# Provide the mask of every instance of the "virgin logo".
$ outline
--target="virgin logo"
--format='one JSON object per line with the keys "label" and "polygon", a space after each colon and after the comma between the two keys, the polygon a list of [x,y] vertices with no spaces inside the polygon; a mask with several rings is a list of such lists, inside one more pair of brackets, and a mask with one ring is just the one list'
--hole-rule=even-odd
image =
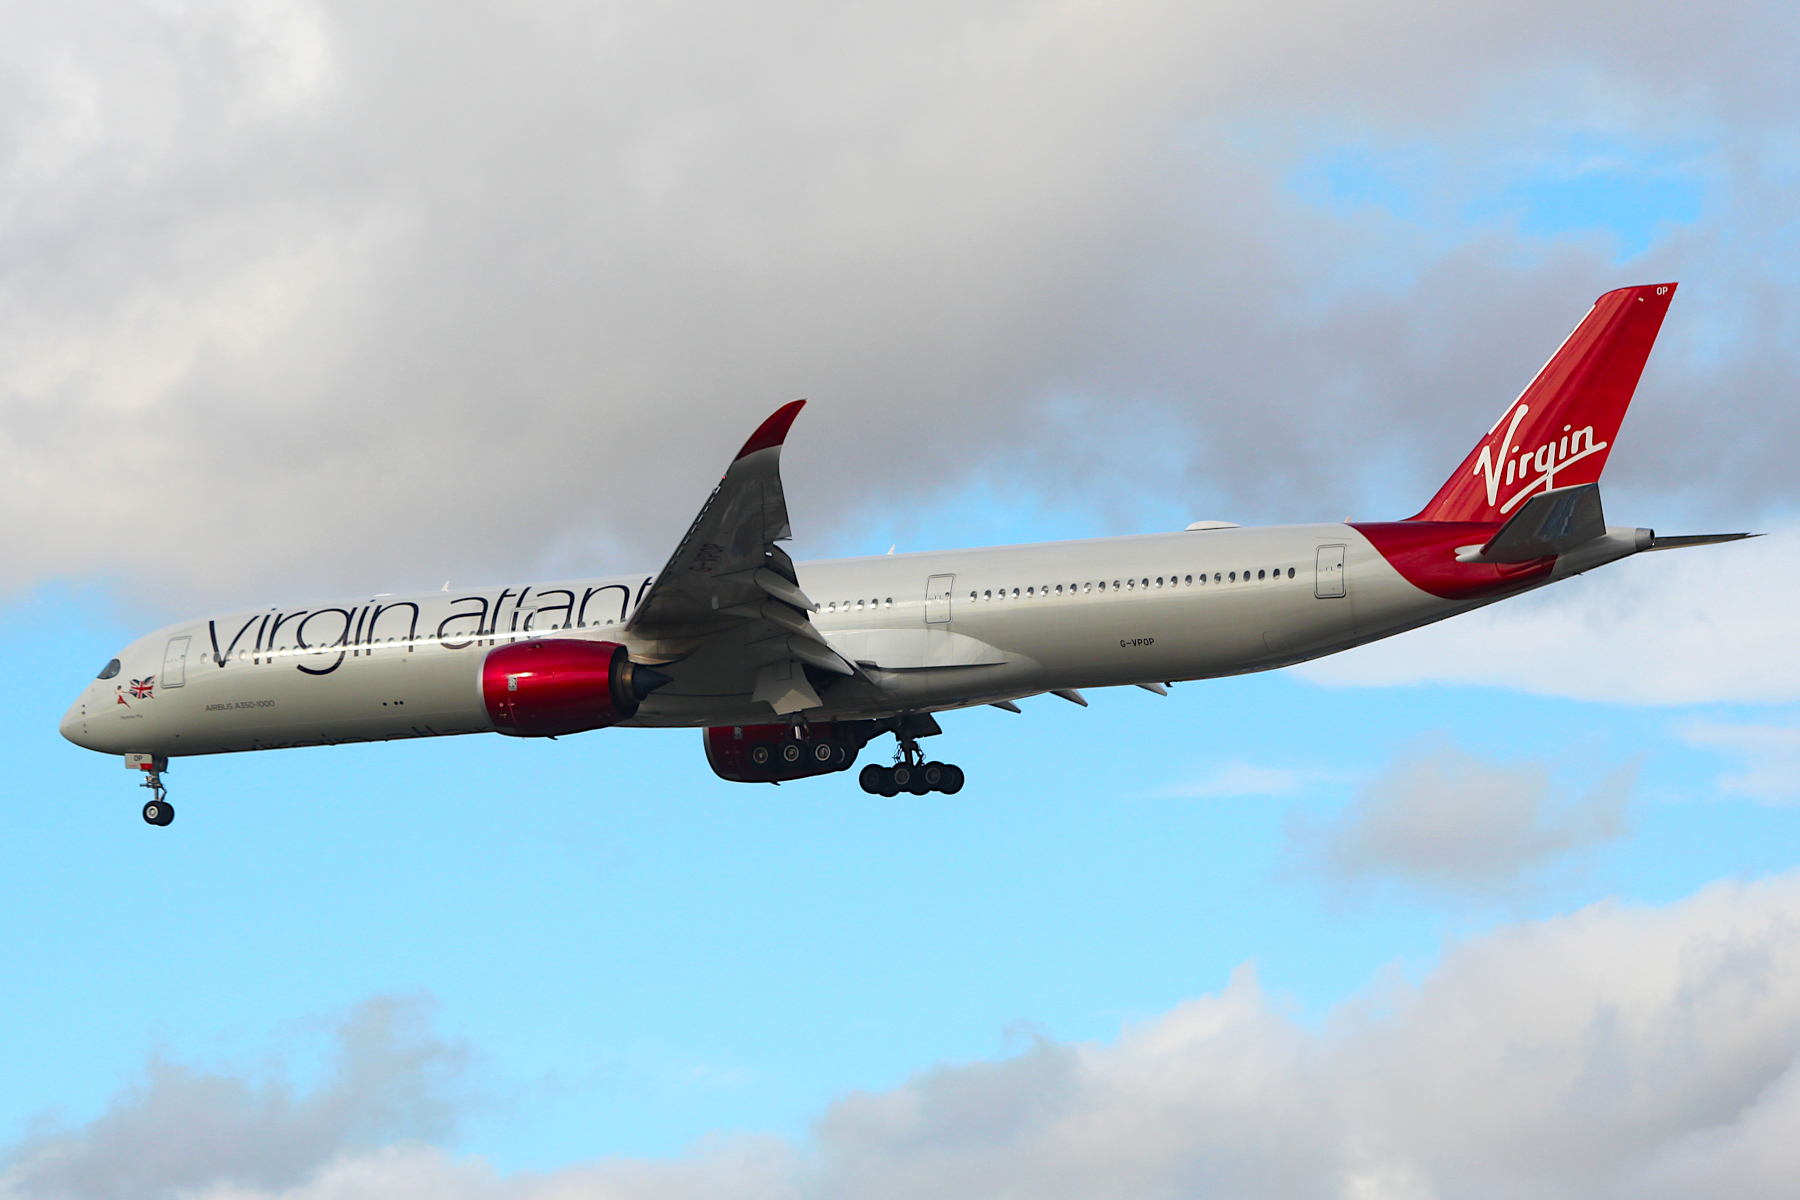
{"label": "virgin logo", "polygon": [[[1530,410],[1528,404],[1518,403],[1507,420],[1506,432],[1497,449],[1491,440],[1483,446],[1471,474],[1485,477],[1487,500],[1490,507],[1498,504],[1501,514],[1507,514],[1538,490],[1548,491],[1556,486],[1556,475],[1577,462],[1607,448],[1608,442],[1595,440],[1592,425],[1577,429],[1565,424],[1559,436],[1530,449],[1517,448],[1513,440],[1521,422]],[[1503,503],[1499,499],[1502,489],[1513,489],[1516,484],[1517,490],[1511,492]]]}

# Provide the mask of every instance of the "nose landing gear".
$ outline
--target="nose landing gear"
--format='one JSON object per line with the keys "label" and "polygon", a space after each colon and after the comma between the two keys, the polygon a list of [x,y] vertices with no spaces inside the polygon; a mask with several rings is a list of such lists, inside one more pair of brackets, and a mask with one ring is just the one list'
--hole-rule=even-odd
{"label": "nose landing gear", "polygon": [[174,818],[174,808],[166,799],[166,790],[162,782],[161,773],[169,768],[166,756],[132,753],[125,756],[127,768],[144,772],[145,776],[139,786],[152,790],[154,798],[144,804],[142,814],[146,823],[159,826],[168,826]]}
{"label": "nose landing gear", "polygon": [[919,797],[934,792],[951,795],[960,791],[965,781],[963,770],[955,765],[925,760],[916,740],[910,736],[898,735],[899,744],[894,765],[885,768],[875,764],[866,765],[859,775],[859,783],[865,792],[892,798],[903,791]]}

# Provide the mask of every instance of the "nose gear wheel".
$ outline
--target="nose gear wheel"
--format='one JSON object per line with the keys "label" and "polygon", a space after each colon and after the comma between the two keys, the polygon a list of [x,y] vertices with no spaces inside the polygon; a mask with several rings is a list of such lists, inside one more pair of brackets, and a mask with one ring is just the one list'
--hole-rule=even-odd
{"label": "nose gear wheel", "polygon": [[168,826],[174,818],[174,807],[166,801],[166,790],[161,779],[161,769],[166,764],[159,758],[145,769],[145,777],[138,786],[152,790],[154,797],[143,806],[142,815],[146,823],[159,826]]}

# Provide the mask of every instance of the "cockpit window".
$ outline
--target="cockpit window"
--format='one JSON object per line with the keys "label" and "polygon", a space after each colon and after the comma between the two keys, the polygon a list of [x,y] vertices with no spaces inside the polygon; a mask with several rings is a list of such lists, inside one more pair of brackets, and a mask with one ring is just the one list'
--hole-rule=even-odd
{"label": "cockpit window", "polygon": [[106,664],[106,665],[98,675],[97,678],[101,680],[111,679],[119,674],[121,670],[121,663],[119,659],[115,658]]}

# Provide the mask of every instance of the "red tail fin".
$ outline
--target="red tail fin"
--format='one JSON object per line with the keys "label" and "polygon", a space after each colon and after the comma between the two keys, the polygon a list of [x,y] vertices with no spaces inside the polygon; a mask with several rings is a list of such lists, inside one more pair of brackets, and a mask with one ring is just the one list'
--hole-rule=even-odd
{"label": "red tail fin", "polygon": [[1622,288],[1603,295],[1536,377],[1413,521],[1503,521],[1531,496],[1552,488],[1597,482],[1677,285],[1672,283]]}

